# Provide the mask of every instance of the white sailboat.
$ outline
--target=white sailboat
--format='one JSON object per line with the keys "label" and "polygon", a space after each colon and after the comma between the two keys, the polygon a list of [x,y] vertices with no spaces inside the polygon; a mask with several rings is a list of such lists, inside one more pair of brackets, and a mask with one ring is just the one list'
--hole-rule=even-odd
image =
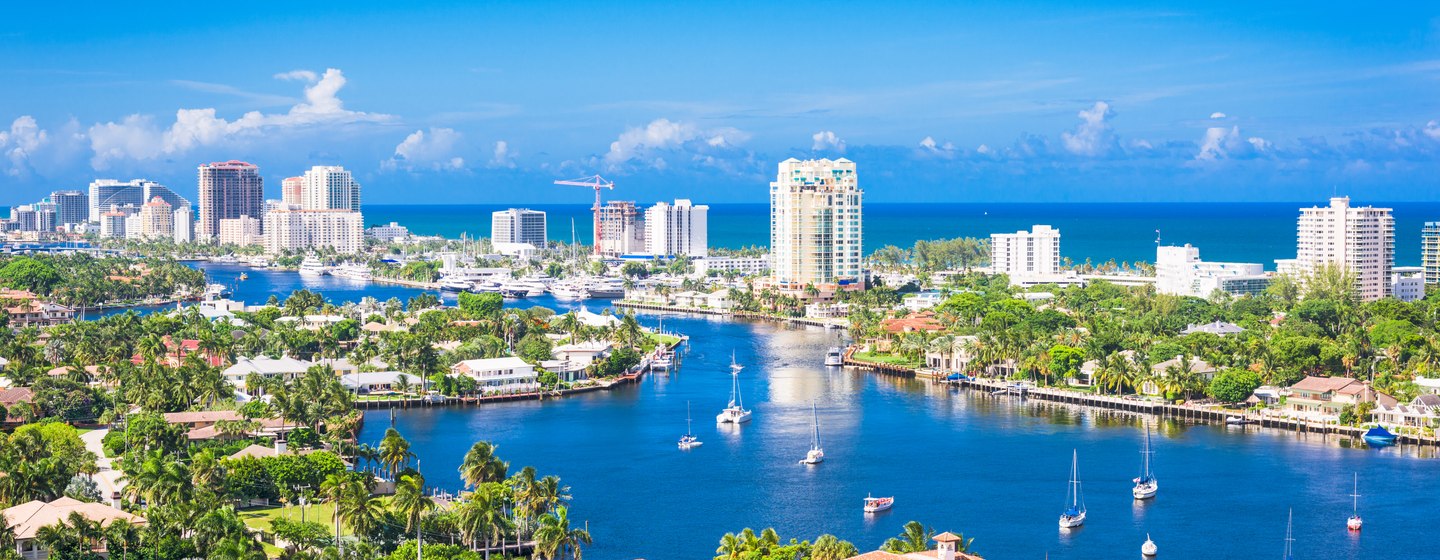
{"label": "white sailboat", "polygon": [[1363,525],[1363,520],[1358,514],[1358,473],[1354,473],[1354,487],[1352,491],[1352,514],[1347,521],[1347,529],[1351,531],[1358,531],[1362,529]]}
{"label": "white sailboat", "polygon": [[751,418],[752,412],[743,408],[743,401],[739,389],[738,374],[742,367],[735,363],[732,355],[731,373],[732,377],[732,393],[727,407],[716,417],[717,423],[730,423],[737,424],[748,422]]}
{"label": "white sailboat", "polygon": [[1142,467],[1140,475],[1133,480],[1135,485],[1131,491],[1135,499],[1140,500],[1153,498],[1158,493],[1158,482],[1153,473],[1152,460],[1154,451],[1151,446],[1150,432],[1146,426],[1144,445],[1141,452],[1142,456]]}
{"label": "white sailboat", "polygon": [[812,414],[813,420],[812,441],[812,445],[805,458],[799,463],[812,465],[819,464],[824,461],[824,452],[820,445],[818,429],[818,413],[816,410],[815,404],[812,400]]}
{"label": "white sailboat", "polygon": [[1058,522],[1060,528],[1074,528],[1083,525],[1086,517],[1086,509],[1081,495],[1080,482],[1078,478],[1078,452],[1072,450],[1072,467],[1067,494],[1067,505],[1065,510],[1060,516]]}
{"label": "white sailboat", "polygon": [[1285,547],[1283,556],[1283,560],[1293,560],[1293,543],[1295,539],[1293,537],[1293,508],[1289,511],[1289,516],[1287,520],[1287,527],[1285,541]]}
{"label": "white sailboat", "polygon": [[691,425],[692,421],[690,411],[690,402],[687,400],[687,432],[679,440],[678,447],[683,450],[688,450],[702,445],[702,443],[693,433]]}
{"label": "white sailboat", "polygon": [[1158,547],[1147,532],[1147,540],[1142,544],[1141,551],[1143,556],[1150,557],[1156,556],[1158,552]]}

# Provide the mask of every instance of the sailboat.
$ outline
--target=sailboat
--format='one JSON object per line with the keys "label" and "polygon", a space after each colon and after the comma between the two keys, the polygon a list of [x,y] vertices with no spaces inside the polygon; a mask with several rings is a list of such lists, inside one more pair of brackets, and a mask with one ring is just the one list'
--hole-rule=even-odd
{"label": "sailboat", "polygon": [[732,377],[732,391],[728,406],[716,417],[717,423],[732,423],[737,424],[748,422],[751,418],[752,412],[743,408],[743,400],[740,394],[738,374],[742,367],[735,363],[732,353],[731,373]]}
{"label": "sailboat", "polygon": [[737,374],[745,367],[737,363],[735,359],[734,353],[732,350],[732,362],[730,367],[732,374]]}
{"label": "sailboat", "polygon": [[820,445],[818,429],[818,414],[816,411],[815,404],[812,400],[812,414],[813,420],[812,441],[812,445],[805,458],[799,461],[803,464],[815,465],[824,461],[824,452]]}
{"label": "sailboat", "polygon": [[1067,506],[1064,512],[1060,515],[1058,523],[1060,528],[1072,528],[1082,526],[1086,517],[1086,509],[1081,496],[1080,483],[1078,479],[1078,452],[1072,450],[1072,467],[1067,494]]}
{"label": "sailboat", "polygon": [[1153,498],[1158,491],[1158,480],[1154,477],[1152,466],[1153,450],[1151,446],[1150,432],[1146,426],[1144,446],[1141,451],[1142,457],[1142,467],[1140,476],[1133,480],[1135,485],[1131,491],[1135,499],[1140,500]]}
{"label": "sailboat", "polygon": [[688,450],[702,445],[702,442],[694,434],[691,426],[692,422],[690,411],[690,402],[687,400],[687,432],[679,440],[678,447],[683,450]]}
{"label": "sailboat", "polygon": [[1293,508],[1289,511],[1289,516],[1287,520],[1287,527],[1285,541],[1285,547],[1283,556],[1283,560],[1293,560],[1293,543],[1295,539],[1293,537]]}
{"label": "sailboat", "polygon": [[1362,529],[1363,525],[1363,520],[1358,514],[1358,473],[1354,473],[1354,487],[1352,491],[1352,514],[1347,521],[1347,528],[1351,531],[1358,531]]}
{"label": "sailboat", "polygon": [[1142,544],[1141,551],[1143,556],[1150,557],[1156,556],[1158,552],[1158,547],[1147,532],[1147,540]]}

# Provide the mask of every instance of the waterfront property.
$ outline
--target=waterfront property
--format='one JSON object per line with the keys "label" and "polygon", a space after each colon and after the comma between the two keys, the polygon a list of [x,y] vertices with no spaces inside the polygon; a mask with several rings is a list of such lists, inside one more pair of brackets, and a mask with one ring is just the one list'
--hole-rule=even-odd
{"label": "waterfront property", "polygon": [[1351,407],[1367,402],[1376,402],[1385,406],[1392,406],[1398,403],[1393,398],[1373,390],[1368,383],[1351,378],[1308,376],[1289,387],[1289,395],[1286,399],[1285,411],[1298,418],[1326,420],[1335,420],[1347,406]]}
{"label": "waterfront property", "polygon": [[286,381],[294,380],[305,373],[315,363],[286,356],[279,358],[271,358],[267,356],[257,356],[252,358],[242,357],[237,359],[236,363],[225,369],[222,374],[226,381],[237,387],[243,388],[249,376],[253,374],[265,378],[277,378]]}
{"label": "waterfront property", "polygon": [[451,367],[451,374],[467,376],[476,381],[477,389],[485,394],[509,394],[533,392],[539,389],[538,374],[532,365],[517,357],[495,358],[464,360]]}
{"label": "waterfront property", "polygon": [[820,299],[831,299],[838,290],[864,289],[862,257],[863,253],[862,191],[858,182],[855,163],[845,158],[801,161],[791,158],[780,163],[776,180],[770,183],[771,222],[770,237],[772,276],[768,282],[783,292],[811,297],[806,291],[811,290]]}
{"label": "waterfront property", "polygon": [[360,395],[400,392],[402,388],[409,392],[422,391],[426,380],[418,376],[402,372],[388,371],[382,372],[360,372],[341,375],[340,382],[344,386]]}
{"label": "waterfront property", "polygon": [[936,547],[930,550],[905,553],[895,553],[882,550],[878,550],[850,557],[846,560],[984,560],[981,556],[964,552],[957,550],[964,542],[961,537],[949,532],[945,532],[932,537]]}
{"label": "waterfront property", "polygon": [[1440,395],[1426,393],[1418,395],[1407,404],[1394,404],[1384,403],[1378,404],[1372,413],[1376,423],[1397,428],[1435,428],[1440,427]]}
{"label": "waterfront property", "polygon": [[[0,512],[0,517],[14,534],[14,553],[24,560],[46,560],[50,555],[37,538],[43,529],[69,520],[71,516],[77,515],[86,520],[97,524],[103,528],[118,520],[122,520],[136,526],[143,526],[147,522],[144,518],[104,504],[83,502],[67,497],[62,497],[49,502],[31,501],[13,506]],[[96,552],[105,553],[104,548],[97,545]]]}
{"label": "waterfront property", "polygon": [[73,308],[40,299],[37,295],[29,291],[6,288],[0,288],[0,301],[3,305],[10,326],[14,328],[39,327],[48,327],[73,322],[76,313]]}
{"label": "waterfront property", "polygon": [[1155,267],[1156,289],[1157,293],[1194,297],[1207,298],[1217,291],[1235,295],[1259,295],[1271,280],[1260,263],[1213,262],[1200,260],[1198,248],[1186,244],[1182,246],[1158,246]]}

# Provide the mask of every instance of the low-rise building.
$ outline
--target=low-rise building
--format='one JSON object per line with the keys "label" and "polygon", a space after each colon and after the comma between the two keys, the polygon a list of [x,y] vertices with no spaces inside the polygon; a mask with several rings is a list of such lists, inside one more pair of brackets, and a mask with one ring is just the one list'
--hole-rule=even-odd
{"label": "low-rise building", "polygon": [[1161,386],[1156,380],[1169,377],[1173,370],[1188,368],[1190,373],[1198,375],[1208,383],[1220,369],[1198,357],[1181,355],[1161,362],[1151,366],[1150,379],[1141,384],[1140,392],[1147,395],[1156,396],[1162,393]]}
{"label": "low-rise building", "polygon": [[73,322],[76,313],[74,309],[63,305],[42,300],[31,291],[0,288],[0,303],[7,315],[9,326],[15,328],[37,327],[44,328]]}
{"label": "low-rise building", "polygon": [[537,371],[534,366],[517,357],[504,357],[499,358],[464,360],[451,367],[452,374],[468,376],[475,381],[479,390],[484,394],[511,394],[533,392],[539,388]]}
{"label": "low-rise building", "polygon": [[1391,296],[1406,302],[1412,302],[1425,298],[1425,267],[1413,266],[1396,266],[1392,268],[1391,283]]}
{"label": "low-rise building", "polygon": [[46,560],[50,554],[40,543],[37,537],[41,529],[68,521],[72,515],[77,515],[103,528],[120,519],[138,527],[147,524],[144,518],[105,504],[83,502],[67,497],[62,497],[49,502],[35,500],[4,509],[0,514],[0,518],[13,533],[15,551],[23,560]]}
{"label": "low-rise building", "polygon": [[346,374],[340,377],[340,383],[348,389],[360,395],[379,393],[401,392],[402,388],[411,393],[424,390],[425,380],[418,376],[402,372],[386,371],[384,372],[362,372]]}
{"label": "low-rise building", "polygon": [[1378,405],[1372,412],[1374,421],[1383,425],[1396,428],[1433,428],[1440,427],[1440,395],[1427,393],[1416,396],[1409,404]]}
{"label": "low-rise building", "polygon": [[287,381],[295,379],[303,375],[314,363],[285,356],[277,359],[264,356],[258,356],[251,358],[240,357],[235,364],[224,370],[222,374],[226,381],[237,387],[245,387],[246,379],[252,374],[258,375],[263,378],[279,378]]}
{"label": "low-rise building", "polygon": [[[1319,420],[1335,420],[1345,407],[1358,405],[1365,402],[1376,402],[1379,394],[1365,382],[1347,377],[1330,377],[1308,376],[1289,387],[1285,408],[1288,413],[1301,418]],[[1394,405],[1395,399],[1389,398],[1389,403]]]}
{"label": "low-rise building", "polygon": [[850,311],[850,303],[845,303],[816,302],[805,305],[805,317],[813,319],[839,319],[848,318]]}
{"label": "low-rise building", "polygon": [[367,236],[382,242],[387,242],[407,239],[410,235],[409,229],[395,222],[391,222],[387,225],[374,226],[364,231]]}
{"label": "low-rise building", "polygon": [[922,311],[920,312],[912,313],[904,317],[888,318],[881,321],[880,326],[884,332],[892,334],[915,332],[936,332],[944,330],[944,326],[935,317],[935,313],[930,311]]}
{"label": "low-rise building", "polygon": [[267,253],[273,254],[329,247],[341,254],[356,254],[364,247],[363,218],[360,212],[348,210],[286,210],[271,210],[264,216],[265,244]]}
{"label": "low-rise building", "polygon": [[702,274],[707,274],[714,270],[717,274],[732,272],[741,275],[756,275],[763,274],[769,270],[771,261],[769,255],[757,257],[725,257],[709,256],[692,261],[697,273]]}
{"label": "low-rise building", "polygon": [[1245,330],[1236,324],[1217,320],[1211,323],[1201,324],[1191,324],[1181,331],[1182,336],[1197,333],[1207,333],[1222,336],[1241,333]]}

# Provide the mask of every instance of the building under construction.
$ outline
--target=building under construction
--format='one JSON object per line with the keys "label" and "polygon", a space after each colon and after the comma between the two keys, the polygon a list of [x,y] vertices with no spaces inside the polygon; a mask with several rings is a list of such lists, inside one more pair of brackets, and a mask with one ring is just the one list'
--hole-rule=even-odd
{"label": "building under construction", "polygon": [[596,221],[599,233],[597,251],[600,255],[611,257],[645,252],[645,224],[642,219],[634,201],[608,201],[596,211]]}

